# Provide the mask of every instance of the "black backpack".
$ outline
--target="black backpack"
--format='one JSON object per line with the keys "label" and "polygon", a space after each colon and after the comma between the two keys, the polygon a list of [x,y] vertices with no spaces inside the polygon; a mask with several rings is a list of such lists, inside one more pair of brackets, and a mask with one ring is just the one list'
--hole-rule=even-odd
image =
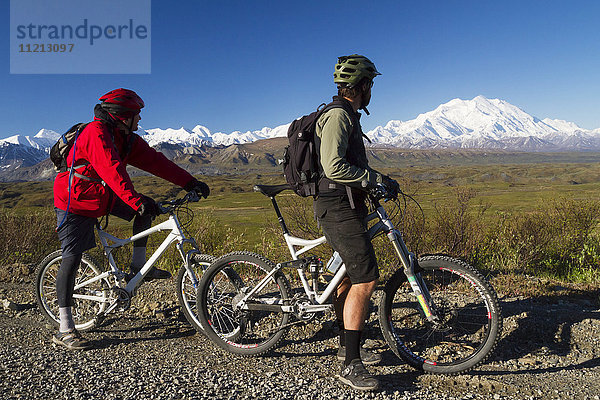
{"label": "black backpack", "polygon": [[317,120],[325,112],[333,108],[344,108],[342,101],[335,101],[326,105],[322,104],[313,112],[293,121],[290,126],[287,133],[289,144],[285,149],[282,162],[285,178],[296,194],[305,197],[311,196],[315,197],[318,193],[319,182],[322,170],[319,161],[319,154],[318,147],[315,143],[316,134],[315,133]]}
{"label": "black backpack", "polygon": [[71,148],[80,132],[89,124],[87,123],[77,123],[67,130],[52,147],[50,151],[50,158],[54,165],[56,171],[60,173],[67,171],[67,157]]}

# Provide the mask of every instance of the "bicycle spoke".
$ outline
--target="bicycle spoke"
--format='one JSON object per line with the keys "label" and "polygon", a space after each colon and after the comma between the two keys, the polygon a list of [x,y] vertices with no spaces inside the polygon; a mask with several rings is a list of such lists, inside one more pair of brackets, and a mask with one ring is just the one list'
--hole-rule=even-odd
{"label": "bicycle spoke", "polygon": [[249,253],[239,252],[225,256],[215,262],[202,278],[199,289],[200,308],[204,311],[198,315],[206,322],[209,328],[206,333],[220,346],[229,351],[240,354],[260,354],[274,346],[284,333],[281,327],[287,325],[288,314],[275,310],[268,311],[252,309],[252,305],[271,304],[283,304],[282,299],[287,298],[287,285],[273,277],[264,280],[273,267],[259,256]]}
{"label": "bicycle spoke", "polygon": [[[97,322],[98,315],[104,309],[108,296],[107,292],[108,286],[106,280],[98,280],[78,288],[74,292],[73,318],[77,329],[82,330],[91,329]],[[39,265],[36,277],[36,290],[38,303],[44,315],[50,319],[54,324],[58,324],[58,298],[56,288],[56,279],[62,257],[60,251],[51,254]],[[75,286],[79,285],[99,275],[101,271],[85,253],[75,276]]]}
{"label": "bicycle spoke", "polygon": [[439,373],[464,371],[471,368],[484,360],[495,346],[497,340],[500,324],[497,301],[492,290],[478,274],[468,265],[459,261],[442,256],[431,256],[420,263],[423,269],[421,276],[431,296],[431,305],[437,317],[437,321],[427,321],[416,302],[409,284],[398,279],[397,286],[388,289],[382,298],[380,310],[380,320],[385,337],[395,353],[417,368]]}
{"label": "bicycle spoke", "polygon": [[203,328],[197,316],[197,285],[194,285],[194,277],[199,280],[206,269],[216,258],[205,254],[196,254],[192,255],[190,268],[193,270],[193,277],[184,265],[178,272],[176,280],[177,293],[183,313],[187,321],[198,331],[203,331]]}

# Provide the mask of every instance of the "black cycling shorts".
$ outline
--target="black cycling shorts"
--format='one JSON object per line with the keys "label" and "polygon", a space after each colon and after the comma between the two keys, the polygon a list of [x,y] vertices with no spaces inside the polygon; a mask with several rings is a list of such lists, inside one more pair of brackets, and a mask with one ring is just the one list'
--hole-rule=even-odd
{"label": "black cycling shorts", "polygon": [[[57,230],[59,241],[61,242],[62,256],[66,257],[80,254],[92,248],[96,247],[94,227],[98,220],[93,217],[88,217],[70,213],[67,214],[65,219],[65,211],[55,207],[57,218],[57,226],[61,227]],[[110,214],[118,217],[127,221],[131,221],[138,213],[117,197]]]}
{"label": "black cycling shorts", "polygon": [[348,275],[352,284],[367,283],[378,279],[379,273],[376,257],[372,244],[369,238],[365,221],[368,211],[364,202],[355,198],[355,208],[352,209],[347,196],[339,196],[327,197],[319,196],[315,202],[315,209],[318,220],[321,225],[327,241],[335,251],[339,253],[346,267]]}
{"label": "black cycling shorts", "polygon": [[61,226],[57,231],[59,241],[61,242],[62,256],[66,257],[78,255],[89,249],[96,247],[94,227],[97,222],[96,218],[67,213],[63,210],[55,208],[57,219],[57,226]]}

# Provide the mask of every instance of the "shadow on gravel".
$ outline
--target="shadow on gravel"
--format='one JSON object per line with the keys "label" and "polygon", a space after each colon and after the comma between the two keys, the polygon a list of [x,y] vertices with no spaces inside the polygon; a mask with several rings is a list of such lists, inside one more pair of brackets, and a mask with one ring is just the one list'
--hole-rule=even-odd
{"label": "shadow on gravel", "polygon": [[[308,322],[306,325],[300,324],[293,328],[284,338],[276,348],[269,353],[270,356],[278,357],[281,356],[292,357],[301,355],[298,353],[285,350],[299,345],[311,345],[309,348],[303,347],[302,356],[331,356],[335,351],[325,343],[322,343],[322,346],[314,346],[318,342],[323,342],[338,336],[337,331],[333,329],[333,322],[329,321],[325,321],[320,323],[316,322]],[[319,330],[312,330],[317,327]]]}
{"label": "shadow on gravel", "polygon": [[397,358],[395,354],[389,350],[382,353],[383,358],[377,369],[384,371],[376,376],[380,380],[382,392],[392,396],[399,391],[415,392],[421,389],[417,384],[418,378],[422,374],[410,368],[408,371],[404,370],[400,370],[400,367],[405,366],[404,362]]}
{"label": "shadow on gravel", "polygon": [[533,375],[550,373],[563,371],[584,370],[582,369],[594,368],[600,366],[600,358],[597,358],[576,364],[564,366],[548,367],[532,367],[528,369],[500,371],[471,371],[467,374],[483,376],[493,376],[516,375]]}
{"label": "shadow on gravel", "polygon": [[[505,329],[505,335],[498,344],[494,360],[504,362],[509,368],[505,371],[474,371],[473,374],[482,375],[531,374],[583,369],[600,366],[600,349],[597,342],[600,332],[600,312],[596,305],[597,294],[583,292],[564,295],[545,296],[501,302]],[[527,368],[518,370],[509,367],[513,365]]]}
{"label": "shadow on gravel", "polygon": [[[339,332],[335,321],[331,320],[318,323],[313,322],[303,326],[293,328],[301,331],[290,332],[275,349],[266,354],[265,357],[285,357],[289,358],[302,357],[326,357],[330,360],[335,360],[333,364],[334,368],[339,368],[340,363],[336,358]],[[377,377],[381,385],[379,392],[392,397],[397,396],[398,392],[417,392],[421,388],[417,385],[418,379],[422,374],[410,368],[392,352],[384,341],[376,321],[371,321],[366,326],[366,333],[367,347],[371,350],[378,352],[382,355],[382,361],[375,366],[366,367]],[[333,374],[340,372],[336,370]]]}
{"label": "shadow on gravel", "polygon": [[381,374],[376,376],[379,380],[381,384],[380,391],[393,397],[399,392],[418,392],[421,388],[416,384],[419,374],[412,372],[404,372],[402,373]]}
{"label": "shadow on gravel", "polygon": [[94,331],[102,338],[92,340],[95,348],[100,349],[107,348],[121,344],[126,344],[159,341],[167,339],[174,339],[192,336],[196,334],[195,330],[188,326],[175,325],[160,321],[154,322],[144,322],[143,325],[131,326],[123,326],[122,323],[128,323],[121,318],[115,321],[107,321],[106,325]]}
{"label": "shadow on gravel", "polygon": [[[334,320],[317,322],[309,322],[305,325],[298,325],[289,332],[275,349],[268,354],[274,356],[297,356],[300,354],[284,350],[287,348],[305,344],[309,346],[313,351],[303,348],[301,356],[334,356],[337,352],[339,332],[337,324]],[[365,340],[376,339],[383,343],[383,338],[378,325],[374,322],[368,322],[365,326],[363,333],[363,345]],[[379,351],[384,351],[388,349],[387,345],[378,346],[371,343],[368,347],[372,350]],[[314,346],[319,342],[323,342],[321,346]],[[293,330],[300,329],[300,332]],[[318,328],[318,330],[313,329]]]}

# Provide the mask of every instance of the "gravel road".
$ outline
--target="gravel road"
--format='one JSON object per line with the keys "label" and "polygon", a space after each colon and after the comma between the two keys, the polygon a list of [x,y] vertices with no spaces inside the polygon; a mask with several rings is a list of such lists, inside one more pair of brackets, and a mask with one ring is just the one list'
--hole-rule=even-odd
{"label": "gravel road", "polygon": [[382,390],[372,393],[357,392],[340,385],[334,376],[340,370],[335,355],[337,340],[332,334],[333,324],[330,316],[291,331],[275,351],[264,357],[246,358],[230,355],[217,349],[204,337],[194,331],[180,314],[176,302],[174,280],[145,283],[128,312],[117,314],[88,335],[96,348],[85,352],[71,352],[54,346],[50,340],[53,331],[37,310],[31,275],[24,274],[20,277],[0,281],[0,322],[2,337],[0,344],[0,399],[319,399],[323,398],[374,399],[600,399],[600,312],[597,297],[579,295],[570,291],[552,297],[534,298],[501,298],[504,316],[504,332],[495,355],[488,363],[465,375],[453,376],[422,375],[407,367],[388,350],[379,332],[374,316],[368,328],[366,346],[384,355],[382,365],[368,368],[381,379]]}

